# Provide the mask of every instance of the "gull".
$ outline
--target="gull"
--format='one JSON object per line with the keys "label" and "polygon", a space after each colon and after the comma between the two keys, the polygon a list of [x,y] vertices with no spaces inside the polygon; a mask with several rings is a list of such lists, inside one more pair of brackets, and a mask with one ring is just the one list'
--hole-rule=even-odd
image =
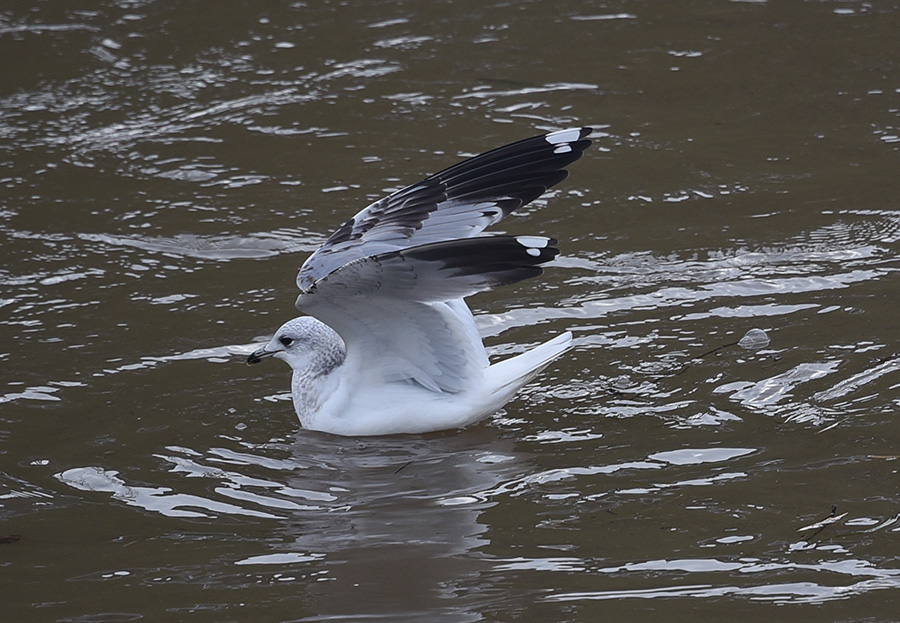
{"label": "gull", "polygon": [[295,410],[303,428],[348,436],[417,434],[469,426],[495,413],[543,369],[572,346],[572,334],[567,331],[526,352],[491,364],[464,297],[543,274],[542,266],[558,255],[557,240],[542,236],[486,235],[483,230],[540,196],[567,177],[565,167],[579,159],[590,144],[591,127],[561,130],[515,142],[463,161],[369,205],[336,230],[301,266],[296,280],[300,291],[295,307],[307,314],[284,323],[268,343],[248,356],[248,365],[274,356],[292,367],[291,393]]}

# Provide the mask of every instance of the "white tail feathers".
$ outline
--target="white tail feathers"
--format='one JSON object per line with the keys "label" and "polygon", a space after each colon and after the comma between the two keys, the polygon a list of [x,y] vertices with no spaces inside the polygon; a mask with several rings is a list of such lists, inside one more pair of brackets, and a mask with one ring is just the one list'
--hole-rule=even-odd
{"label": "white tail feathers", "polygon": [[548,341],[524,353],[504,360],[490,366],[486,373],[488,386],[491,390],[492,395],[501,405],[506,403],[518,390],[532,379],[555,359],[571,348],[573,344],[573,335],[567,331]]}

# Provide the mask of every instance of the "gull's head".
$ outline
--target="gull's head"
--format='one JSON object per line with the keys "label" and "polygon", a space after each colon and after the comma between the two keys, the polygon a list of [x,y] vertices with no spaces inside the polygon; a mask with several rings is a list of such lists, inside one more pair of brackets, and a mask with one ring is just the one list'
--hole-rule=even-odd
{"label": "gull's head", "polygon": [[343,343],[335,332],[330,327],[311,317],[299,317],[288,321],[279,328],[272,339],[263,347],[253,352],[247,359],[247,364],[256,364],[269,357],[274,357],[285,361],[295,370],[307,369],[314,361],[325,361],[336,365],[342,363],[344,356],[344,348]]}

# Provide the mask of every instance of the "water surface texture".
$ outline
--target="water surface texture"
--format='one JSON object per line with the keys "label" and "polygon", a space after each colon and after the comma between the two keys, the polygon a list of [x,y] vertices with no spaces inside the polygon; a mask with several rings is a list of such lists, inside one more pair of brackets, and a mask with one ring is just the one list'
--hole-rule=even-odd
{"label": "water surface texture", "polygon": [[[895,2],[635,1],[605,2],[165,2],[4,3],[0,16],[0,576],[4,622],[232,621],[896,621],[900,610],[900,322],[900,8]],[[471,429],[424,436],[354,440],[300,430],[288,398],[289,369],[278,361],[248,369],[242,359],[293,313],[295,270],[328,233],[370,201],[462,158],[534,134],[573,125],[595,125],[596,144],[558,189],[502,224],[504,232],[557,236],[564,253],[542,277],[470,299],[493,356],[505,357],[571,328],[577,345],[495,418]]]}

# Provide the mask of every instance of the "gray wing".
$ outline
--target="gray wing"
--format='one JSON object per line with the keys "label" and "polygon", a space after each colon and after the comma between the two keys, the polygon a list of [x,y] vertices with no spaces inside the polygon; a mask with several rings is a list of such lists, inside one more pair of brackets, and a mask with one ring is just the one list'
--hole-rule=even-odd
{"label": "gray wing", "polygon": [[432,243],[357,259],[344,265],[315,283],[311,289],[301,293],[296,302],[297,308],[304,311],[317,308],[327,301],[327,306],[342,305],[342,299],[377,296],[427,303],[458,299],[503,285],[508,285],[543,273],[541,265],[555,258],[559,253],[556,240],[540,236],[482,236]]}
{"label": "gray wing", "polygon": [[532,201],[567,177],[564,167],[579,159],[590,143],[591,128],[574,128],[525,139],[466,160],[373,203],[344,224],[303,264],[296,279],[300,291],[307,291],[318,281],[345,264],[357,259],[424,244],[475,236],[510,213]]}
{"label": "gray wing", "polygon": [[481,376],[488,362],[470,312],[462,299],[470,294],[519,281],[542,273],[541,265],[559,254],[552,239],[541,237],[487,236],[428,244],[358,259],[346,264],[317,282],[314,288],[298,296],[297,307],[324,322],[337,331],[347,346],[347,365],[364,370],[360,375],[386,382],[412,381],[430,390],[453,393],[462,391]]}

